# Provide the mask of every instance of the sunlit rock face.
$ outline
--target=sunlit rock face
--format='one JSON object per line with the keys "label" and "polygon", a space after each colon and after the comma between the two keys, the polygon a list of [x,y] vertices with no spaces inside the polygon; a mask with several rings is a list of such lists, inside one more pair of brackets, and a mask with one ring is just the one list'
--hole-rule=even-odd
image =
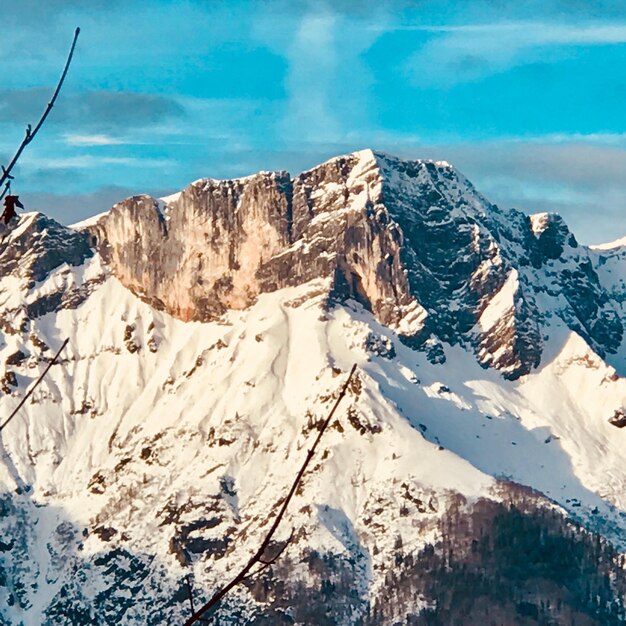
{"label": "sunlit rock face", "polygon": [[357,299],[387,322],[399,321],[414,304],[399,253],[403,244],[401,230],[390,219],[384,205],[376,207],[368,195],[367,182],[380,187],[380,177],[374,156],[354,155],[331,161],[292,180],[287,173],[265,173],[230,181],[201,180],[192,184],[167,203],[145,196],[132,197],[118,204],[93,229],[101,254],[123,284],[152,304],[182,319],[209,321],[229,309],[247,308],[259,294],[325,277],[331,279],[333,294]]}
{"label": "sunlit rock face", "polygon": [[542,316],[536,302],[538,295],[546,292],[558,299],[558,315],[571,327],[584,334],[600,353],[614,352],[622,341],[622,321],[606,299],[585,248],[580,247],[559,215],[543,214],[529,218],[519,211],[500,209],[486,200],[460,173],[446,162],[406,161],[367,150],[331,160],[293,178],[286,172],[260,173],[246,178],[220,181],[204,178],[164,200],[139,195],[122,201],[89,229],[105,262],[122,284],[154,306],[184,320],[212,321],[230,309],[246,309],[261,294],[323,278],[327,279],[329,301],[357,300],[381,322],[394,328],[410,346],[419,347],[429,340],[471,345],[483,366],[498,368],[513,379],[539,365],[542,351]]}
{"label": "sunlit rock face", "polygon": [[111,265],[114,273],[123,284],[158,308],[163,309],[184,320],[210,320],[220,315],[227,309],[241,309],[250,305],[261,289],[257,276],[258,269],[289,244],[288,197],[283,188],[290,185],[289,176],[278,174],[260,174],[246,179],[231,181],[199,181],[189,186],[169,205],[147,196],[135,196],[117,204],[95,230],[103,258]]}

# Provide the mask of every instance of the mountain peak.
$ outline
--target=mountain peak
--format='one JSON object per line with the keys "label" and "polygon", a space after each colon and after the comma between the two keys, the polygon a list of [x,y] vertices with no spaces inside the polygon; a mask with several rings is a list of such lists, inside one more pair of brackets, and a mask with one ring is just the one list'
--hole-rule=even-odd
{"label": "mountain peak", "polygon": [[[623,431],[626,391],[624,254],[580,247],[561,218],[551,213],[532,217],[492,205],[456,169],[437,161],[407,161],[368,150],[341,156],[293,177],[286,172],[262,173],[234,180],[203,179],[164,199],[139,194],[118,203],[107,212],[70,230],[40,214],[22,216],[0,245],[1,401],[8,415],[48,365],[53,349],[69,338],[65,352],[2,435],[0,513],[0,623],[50,624],[182,623],[188,611],[187,579],[205,598],[259,546],[267,530],[267,511],[285,495],[348,370],[356,363],[359,369],[291,508],[284,526],[296,528],[288,549],[269,576],[252,580],[214,618],[221,623],[314,623],[322,613],[341,626],[403,622],[467,586],[453,583],[469,564],[481,579],[518,588],[496,568],[486,538],[507,529],[505,563],[526,558],[526,548],[539,547],[536,575],[511,606],[514,613],[529,598],[553,608],[561,594],[563,544],[578,555],[571,526],[561,519],[555,501],[577,520],[625,545]],[[545,511],[562,522],[552,553],[556,585],[545,583],[555,595],[539,597],[545,577]],[[602,598],[619,563],[604,547]],[[593,560],[603,544],[589,535],[586,543]],[[520,520],[534,531],[518,546]],[[540,490],[547,497],[501,480],[502,476]],[[572,561],[572,581],[590,567]],[[572,621],[550,607],[548,620]],[[420,580],[423,588],[405,586],[409,580]],[[594,593],[589,615],[598,616]],[[590,587],[575,582],[586,599]]]}
{"label": "mountain peak", "polygon": [[[445,161],[404,160],[368,149],[333,158],[292,178],[287,172],[263,172],[232,180],[201,179],[163,200],[139,195],[119,203],[87,229],[94,236],[103,259],[122,284],[154,306],[185,320],[214,320],[230,309],[248,308],[262,294],[320,279],[325,280],[328,302],[355,300],[417,348],[432,340],[473,345],[480,362],[496,367],[512,378],[528,372],[540,362],[542,333],[534,283],[539,279],[525,270],[560,260],[566,249],[577,255],[578,244],[558,214],[541,214],[529,218],[515,210],[503,211],[484,198],[465,177]],[[577,303],[562,314],[569,324],[582,329],[599,350],[615,350],[622,337],[618,317],[600,304],[593,310],[604,322],[587,319]],[[513,269],[520,273],[501,313],[502,325],[480,323],[494,296],[509,282]],[[581,268],[587,295],[601,303],[601,291],[594,274]],[[577,287],[572,287],[565,299],[572,304],[583,283],[573,274]]]}

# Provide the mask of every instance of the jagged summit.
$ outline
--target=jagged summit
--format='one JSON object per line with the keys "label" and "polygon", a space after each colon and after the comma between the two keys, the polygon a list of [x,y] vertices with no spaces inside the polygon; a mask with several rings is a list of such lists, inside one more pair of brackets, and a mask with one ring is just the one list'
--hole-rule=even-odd
{"label": "jagged summit", "polygon": [[[580,246],[559,214],[541,213],[529,217],[518,211],[501,209],[488,201],[450,163],[427,160],[406,160],[368,149],[333,158],[294,177],[287,172],[263,172],[231,180],[200,179],[164,199],[141,194],[118,202],[107,212],[66,229],[41,215],[27,214],[0,248],[6,273],[13,271],[20,250],[27,253],[20,263],[36,281],[62,262],[77,266],[97,250],[107,269],[127,288],[153,306],[183,320],[211,321],[231,310],[246,309],[262,294],[321,280],[328,304],[354,299],[413,347],[438,353],[442,342],[469,347],[483,366],[497,368],[511,379],[527,373],[540,364],[544,339],[560,323],[581,334],[599,354],[621,367],[625,314],[606,256],[620,250],[618,246],[590,249]],[[54,299],[48,298],[37,310],[53,308]]]}
{"label": "jagged summit", "polygon": [[[97,220],[83,227],[91,234],[102,257],[122,284],[152,305],[184,320],[214,320],[228,310],[249,307],[259,295],[321,278],[326,281],[329,300],[356,300],[413,346],[442,341],[472,346],[482,364],[500,369],[511,378],[526,373],[541,362],[543,314],[536,298],[549,280],[561,320],[583,333],[601,354],[614,353],[622,341],[622,318],[606,300],[586,249],[580,247],[561,218],[553,213],[529,217],[518,211],[500,209],[484,198],[464,176],[446,162],[404,160],[369,149],[333,158],[292,178],[287,172],[266,172],[231,180],[199,179],[178,193],[162,199],[139,195],[122,201]],[[565,281],[555,277],[562,270]]]}

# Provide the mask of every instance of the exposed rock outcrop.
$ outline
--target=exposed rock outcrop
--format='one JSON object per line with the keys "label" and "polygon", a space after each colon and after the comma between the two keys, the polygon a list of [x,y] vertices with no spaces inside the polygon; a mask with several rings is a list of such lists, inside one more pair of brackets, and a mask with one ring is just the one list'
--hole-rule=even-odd
{"label": "exposed rock outcrop", "polygon": [[396,329],[407,343],[419,348],[431,335],[447,342],[473,345],[482,364],[499,368],[511,379],[530,371],[541,359],[542,315],[536,304],[537,294],[547,292],[559,300],[559,314],[566,323],[587,338],[600,353],[614,351],[622,340],[622,323],[607,301],[585,249],[580,247],[559,215],[543,214],[530,218],[515,210],[502,210],[488,202],[459,172],[445,162],[405,161],[367,150],[331,160],[292,179],[286,172],[260,173],[246,178],[221,181],[204,178],[166,200],[137,195],[118,204],[89,229],[102,256],[118,279],[128,288],[154,306],[185,320],[212,320],[228,309],[246,308],[262,293],[320,278],[328,279],[330,300],[357,300],[383,323]]}

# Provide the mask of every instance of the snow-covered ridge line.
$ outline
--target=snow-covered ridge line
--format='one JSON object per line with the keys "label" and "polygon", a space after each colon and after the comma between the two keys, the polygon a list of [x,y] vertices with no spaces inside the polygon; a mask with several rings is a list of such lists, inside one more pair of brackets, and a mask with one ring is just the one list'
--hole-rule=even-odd
{"label": "snow-covered ridge line", "polygon": [[[433,332],[439,339],[473,345],[479,360],[514,377],[521,376],[540,364],[542,349],[540,316],[546,288],[558,301],[548,304],[570,328],[581,331],[602,356],[616,354],[624,335],[624,312],[605,300],[603,293],[613,276],[600,265],[590,273],[586,268],[588,249],[580,246],[560,216],[550,212],[529,217],[514,210],[503,210],[490,203],[453,166],[429,160],[404,160],[368,149],[334,158],[293,178],[287,172],[266,172],[230,181],[202,179],[161,200],[141,194],[116,204],[111,211],[79,226],[90,233],[111,270],[129,290],[181,319],[212,320],[229,310],[248,307],[259,294],[319,278],[331,279],[329,300],[353,298],[370,308],[381,322],[404,330],[408,342],[420,344]],[[519,287],[505,323],[469,333],[514,268],[520,271]],[[583,301],[596,302],[587,313]],[[578,274],[585,275],[581,293]],[[407,326],[409,316],[417,321]]]}
{"label": "snow-covered ridge line", "polygon": [[95,225],[98,221],[109,213],[109,210],[106,210],[95,215],[75,223],[69,225],[68,227],[74,230],[83,230],[91,226]]}
{"label": "snow-covered ridge line", "polygon": [[626,236],[615,240],[611,242],[593,245],[589,246],[590,249],[595,250],[614,250],[622,247],[626,247]]}

